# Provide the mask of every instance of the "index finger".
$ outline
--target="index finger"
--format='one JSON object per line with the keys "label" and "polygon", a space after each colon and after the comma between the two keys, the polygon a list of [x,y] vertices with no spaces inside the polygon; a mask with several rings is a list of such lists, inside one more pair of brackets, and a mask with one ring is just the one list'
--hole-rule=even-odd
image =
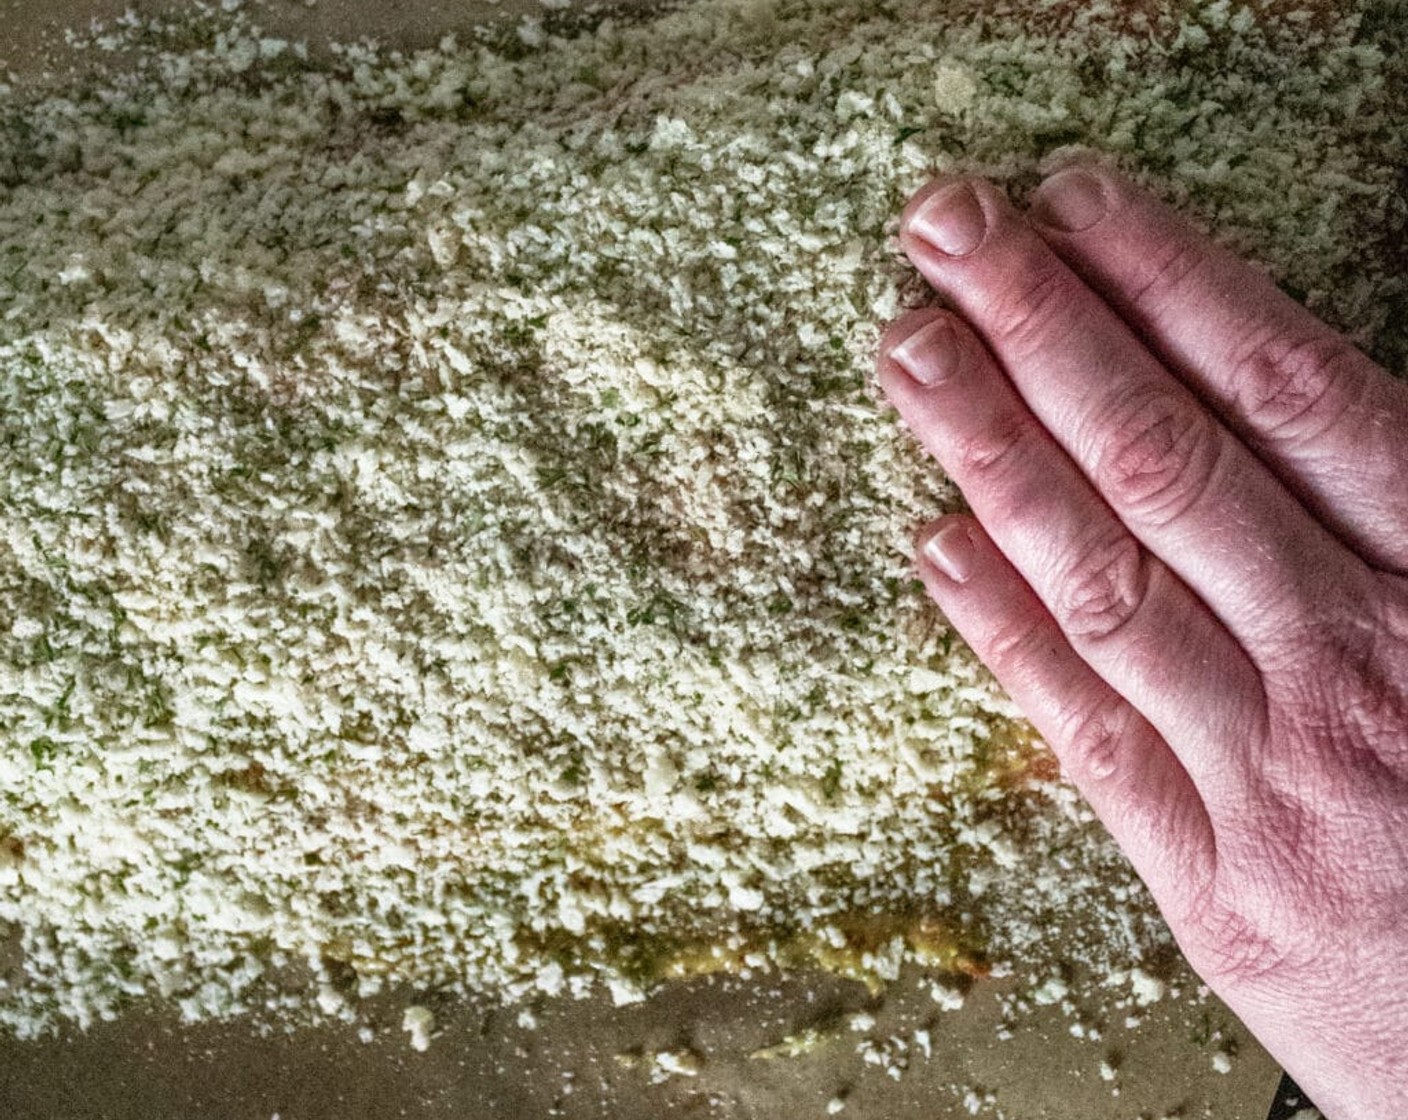
{"label": "index finger", "polygon": [[1225,421],[1317,516],[1369,562],[1408,572],[1408,384],[1394,378],[1277,287],[1268,277],[1209,238],[1174,210],[1112,170],[1092,165],[1066,169],[1045,180],[1033,197],[1030,216],[1054,250],[1129,322],[1187,385],[1216,408]]}

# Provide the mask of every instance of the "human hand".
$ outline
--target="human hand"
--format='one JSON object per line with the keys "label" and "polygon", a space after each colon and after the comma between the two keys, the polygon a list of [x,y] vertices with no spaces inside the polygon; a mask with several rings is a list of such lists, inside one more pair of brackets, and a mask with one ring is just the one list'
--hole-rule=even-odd
{"label": "human hand", "polygon": [[1408,385],[1393,378],[1255,271],[1112,170],[1093,167],[1059,172],[1040,187],[1026,216],[983,180],[942,179],[919,192],[903,213],[900,244],[925,277],[959,311],[913,311],[886,331],[879,361],[882,386],[910,428],[963,492],[977,517],[946,516],[921,533],[921,574],[929,593],[1034,724],[1144,878],[1190,963],[1332,1119],[1408,1117]]}

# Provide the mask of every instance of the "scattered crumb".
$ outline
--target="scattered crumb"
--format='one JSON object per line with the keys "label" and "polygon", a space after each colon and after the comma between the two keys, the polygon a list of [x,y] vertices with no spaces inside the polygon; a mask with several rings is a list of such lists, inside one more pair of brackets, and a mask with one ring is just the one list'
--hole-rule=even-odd
{"label": "scattered crumb", "polygon": [[675,1077],[698,1077],[702,1064],[701,1058],[690,1050],[663,1050],[651,1055],[649,1078],[652,1084],[658,1084]]}
{"label": "scattered crumb", "polygon": [[1146,972],[1141,967],[1130,970],[1129,981],[1136,1003],[1141,1006],[1146,1006],[1157,1002],[1165,997],[1165,984],[1160,980]]}
{"label": "scattered crumb", "polygon": [[962,990],[936,981],[930,985],[930,993],[932,998],[939,1006],[942,1011],[954,1011],[961,1010],[965,1004],[965,995]]}
{"label": "scattered crumb", "polygon": [[436,1023],[434,1015],[429,1009],[419,1005],[413,1005],[405,1010],[402,1021],[402,1029],[410,1034],[410,1044],[415,1051],[424,1052],[429,1049]]}

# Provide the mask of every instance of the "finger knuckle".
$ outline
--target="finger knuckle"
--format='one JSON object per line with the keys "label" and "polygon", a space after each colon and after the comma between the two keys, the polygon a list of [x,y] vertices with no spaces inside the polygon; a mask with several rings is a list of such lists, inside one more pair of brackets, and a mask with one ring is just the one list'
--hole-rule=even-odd
{"label": "finger knuckle", "polygon": [[982,658],[1000,677],[1025,668],[1042,659],[1047,652],[1044,645],[1047,637],[1041,626],[1025,620],[1005,624],[994,630],[983,643]]}
{"label": "finger knuckle", "polygon": [[1089,778],[1105,781],[1117,773],[1123,752],[1123,744],[1128,733],[1128,721],[1119,717],[1109,706],[1099,709],[1071,715],[1064,721],[1060,738],[1062,748],[1060,752],[1068,768]]}
{"label": "finger knuckle", "polygon": [[1127,627],[1147,598],[1147,562],[1138,542],[1121,530],[1116,534],[1090,547],[1073,563],[1063,581],[1055,612],[1063,630],[1074,639],[1097,640],[1109,638]]}
{"label": "finger knuckle", "polygon": [[1191,955],[1197,958],[1194,962],[1201,975],[1214,985],[1243,986],[1259,982],[1281,970],[1286,962],[1286,953],[1275,934],[1239,909],[1219,899],[1190,917],[1200,935]]}
{"label": "finger knuckle", "polygon": [[1049,347],[1071,329],[1070,303],[1068,281],[1055,259],[1049,262],[1034,261],[1022,270],[1022,279],[1013,282],[1007,290],[992,297],[987,312],[987,321],[991,323],[1001,349],[1016,360]]}
{"label": "finger knuckle", "polygon": [[1384,574],[1379,574],[1376,579],[1378,593],[1374,599],[1373,615],[1376,635],[1394,658],[1408,658],[1408,578]]}
{"label": "finger knuckle", "polygon": [[[1348,634],[1335,640],[1315,677],[1307,673],[1302,689],[1312,695],[1311,709],[1326,712],[1326,722],[1333,721],[1333,741],[1348,746],[1352,752],[1365,750],[1393,774],[1408,774],[1408,647],[1394,630],[1399,624],[1379,621],[1377,630],[1368,634]],[[1393,615],[1394,610],[1381,608],[1376,613],[1381,621]],[[1370,761],[1361,755],[1355,760],[1359,768],[1365,767]],[[1327,675],[1326,666],[1333,666]]]}
{"label": "finger knuckle", "polygon": [[1214,474],[1218,444],[1208,422],[1194,408],[1163,389],[1126,394],[1110,405],[1096,423],[1095,430],[1105,434],[1096,456],[1096,484],[1118,508],[1131,512],[1151,526],[1167,526],[1185,515],[1205,495]]}
{"label": "finger knuckle", "polygon": [[1352,405],[1355,389],[1364,380],[1357,375],[1365,360],[1347,341],[1329,335],[1287,337],[1285,330],[1258,328],[1234,351],[1229,370],[1235,406],[1261,437],[1286,442],[1302,442],[1318,438],[1334,426]]}
{"label": "finger knuckle", "polygon": [[1010,464],[1021,459],[1020,450],[1028,445],[1037,432],[1035,421],[1019,409],[1006,410],[978,430],[959,437],[955,442],[955,472],[967,481],[986,478],[1003,473]]}
{"label": "finger knuckle", "polygon": [[1258,657],[1270,698],[1294,721],[1295,729],[1357,748],[1371,735],[1394,738],[1408,751],[1408,580],[1382,573],[1366,573],[1362,579],[1342,578],[1331,594],[1305,604],[1296,620],[1288,618],[1277,643]]}
{"label": "finger knuckle", "polygon": [[1147,257],[1147,270],[1144,276],[1132,286],[1129,295],[1133,308],[1137,311],[1167,307],[1179,301],[1184,288],[1207,264],[1209,259],[1205,249],[1195,241],[1177,237],[1171,237],[1154,247]]}

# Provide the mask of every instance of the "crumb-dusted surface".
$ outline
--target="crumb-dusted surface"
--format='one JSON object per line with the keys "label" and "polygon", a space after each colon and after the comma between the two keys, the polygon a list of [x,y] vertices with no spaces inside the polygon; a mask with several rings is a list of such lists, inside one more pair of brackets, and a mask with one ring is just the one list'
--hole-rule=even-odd
{"label": "crumb-dusted surface", "polygon": [[[457,1001],[437,1007],[442,1032],[425,1054],[411,1050],[398,1026],[405,992],[378,1002],[369,1013],[377,1034],[369,1043],[337,1025],[260,1038],[243,1023],[182,1026],[171,1014],[130,1016],[71,1039],[0,1043],[0,1104],[27,1120],[151,1120],[161,1118],[325,1120],[406,1116],[421,1120],[579,1118],[650,1120],[676,1115],[752,1120],[824,1120],[829,1102],[844,1098],[843,1120],[960,1120],[974,1115],[1015,1120],[1126,1120],[1140,1116],[1186,1120],[1264,1120],[1278,1071],[1217,1006],[1169,999],[1144,1009],[1139,1027],[1125,1028],[1122,1015],[1101,1022],[1100,1038],[1070,1033],[1075,1020],[1053,1003],[1021,1014],[1017,1030],[1003,1038],[1004,1004],[1014,990],[1010,981],[984,984],[958,1009],[943,1010],[919,977],[906,977],[875,1007],[858,984],[811,974],[794,978],[687,982],[631,1008],[611,1008],[608,1000],[547,1001],[539,1007],[532,1030],[520,1026],[518,1007],[502,1011]],[[828,1028],[825,1040],[807,1052],[769,1061],[750,1056],[817,1025]],[[696,1055],[699,1073],[651,1083],[660,1054]],[[1228,1075],[1212,1069],[1229,1033],[1242,1042]],[[921,1031],[928,1034],[928,1056],[917,1044]]]}
{"label": "crumb-dusted surface", "polygon": [[1321,41],[1288,23],[1268,41],[1231,9],[1108,44],[1096,25],[1032,40],[1015,24],[847,15],[846,5],[748,5],[560,44],[528,23],[504,54],[454,47],[409,63],[356,52],[309,64],[292,44],[234,33],[192,63],[193,38],[128,36],[138,59],[168,51],[162,83],[11,115],[0,167],[11,193],[0,209],[12,294],[5,330],[10,708],[3,882],[26,949],[6,1006],[15,1026],[107,1014],[131,995],[156,991],[195,1017],[278,1005],[356,1022],[382,981],[554,995],[606,970],[623,1000],[659,971],[692,969],[709,943],[735,968],[800,959],[882,976],[909,958],[991,957],[1060,1005],[1051,980],[1068,963],[1124,974],[1165,950],[1166,934],[1067,791],[1027,770],[1004,703],[907,582],[909,528],[954,498],[885,416],[865,378],[877,323],[896,306],[903,277],[884,243],[901,200],[935,164],[989,173],[1021,191],[1055,150],[1076,142],[1104,150],[1211,221],[1320,309],[1387,354],[1403,341],[1388,329],[1402,287],[1357,237],[1393,227],[1395,154],[1383,57],[1342,27]]}

